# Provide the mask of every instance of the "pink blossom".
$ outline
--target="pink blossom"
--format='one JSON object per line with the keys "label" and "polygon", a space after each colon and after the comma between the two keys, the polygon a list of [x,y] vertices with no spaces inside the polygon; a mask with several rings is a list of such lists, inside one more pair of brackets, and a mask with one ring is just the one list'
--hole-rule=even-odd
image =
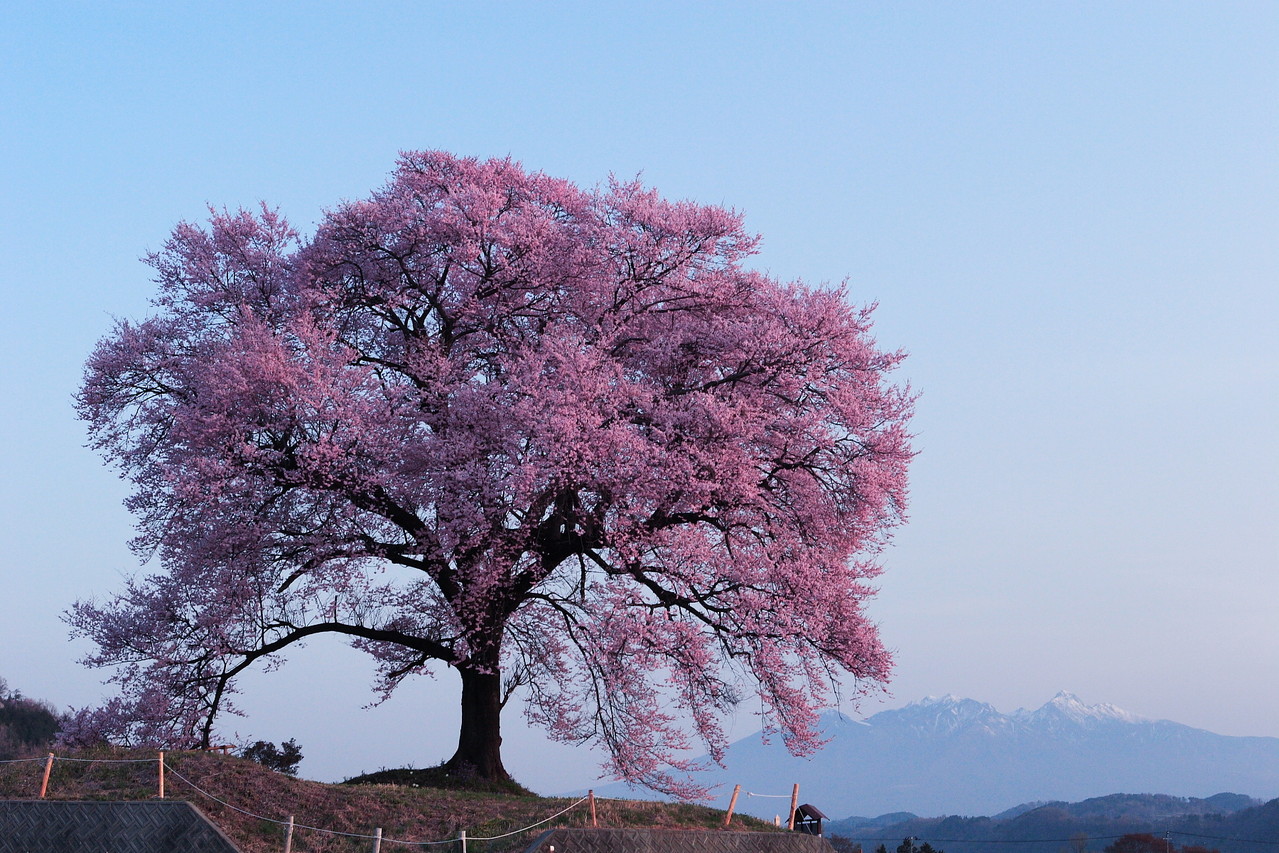
{"label": "pink blossom", "polygon": [[237,673],[319,633],[339,633],[379,661],[382,695],[410,676],[452,666],[462,677],[464,716],[455,765],[501,777],[499,714],[511,690],[523,690],[530,719],[560,740],[600,742],[613,775],[686,796],[699,793],[677,756],[699,740],[718,761],[725,745],[720,716],[752,695],[764,725],[799,753],[817,748],[816,715],[840,686],[855,697],[886,682],[891,662],[863,611],[887,536],[904,519],[912,395],[886,378],[903,356],[875,348],[869,311],[850,308],[845,292],[777,281],[742,266],[758,243],[731,210],[667,201],[635,182],[589,192],[502,160],[484,162],[427,151],[404,155],[389,184],[366,200],[341,204],[305,243],[275,211],[214,213],[206,228],[182,223],[150,262],[160,284],[153,318],[119,325],[90,358],[78,403],[95,445],[132,483],[138,548],[156,567],[106,604],[77,604],[69,621],[99,645],[89,664],[114,667],[125,698],[83,717],[81,728],[133,740],[154,736],[207,742]]}

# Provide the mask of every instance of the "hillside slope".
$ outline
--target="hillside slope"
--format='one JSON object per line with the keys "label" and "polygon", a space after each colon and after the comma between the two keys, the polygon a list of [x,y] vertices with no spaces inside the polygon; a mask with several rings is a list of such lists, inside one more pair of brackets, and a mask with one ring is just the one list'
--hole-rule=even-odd
{"label": "hillside slope", "polygon": [[[545,828],[590,826],[588,804],[566,799],[383,785],[332,785],[291,778],[238,758],[206,753],[171,753],[166,755],[165,797],[188,800],[210,817],[246,853],[276,853],[283,848],[285,824],[292,815],[296,824],[293,850],[333,853],[368,849],[375,830],[381,827],[385,840],[420,842],[452,840],[467,832],[469,853],[484,853],[520,849]],[[158,760],[154,753],[105,751],[59,757],[53,767],[47,797],[61,800],[142,799],[158,796]],[[598,825],[609,827],[707,828],[722,826],[724,812],[692,805],[600,799],[596,801]],[[30,799],[38,796],[45,765],[42,759],[23,763],[0,764],[0,799]],[[735,817],[733,829],[775,830],[772,826],[751,818]],[[482,841],[540,823],[536,828],[493,841]]]}

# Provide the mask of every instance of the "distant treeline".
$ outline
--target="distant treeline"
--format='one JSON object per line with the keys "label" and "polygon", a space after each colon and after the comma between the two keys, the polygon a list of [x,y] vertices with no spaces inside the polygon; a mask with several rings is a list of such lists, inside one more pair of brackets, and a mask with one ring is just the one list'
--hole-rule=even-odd
{"label": "distant treeline", "polygon": [[30,757],[48,749],[59,731],[59,716],[49,703],[24,697],[18,692],[10,690],[4,679],[0,677],[0,760],[8,760]]}
{"label": "distant treeline", "polygon": [[924,818],[897,814],[878,819],[851,818],[830,823],[828,833],[847,837],[869,852],[885,841],[913,837],[951,853],[1069,853],[1099,853],[1125,835],[1148,834],[1168,839],[1175,849],[1201,847],[1226,853],[1274,853],[1279,847],[1279,798],[1265,803],[1239,794],[1220,794],[1207,799],[1181,798],[1162,795],[1113,795],[1073,803],[1050,803],[1018,808],[994,817],[960,817]]}

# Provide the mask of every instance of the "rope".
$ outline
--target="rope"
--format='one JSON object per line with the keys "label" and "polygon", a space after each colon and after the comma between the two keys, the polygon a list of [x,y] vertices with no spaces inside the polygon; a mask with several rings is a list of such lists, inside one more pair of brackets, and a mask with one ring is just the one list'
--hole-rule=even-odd
{"label": "rope", "polygon": [[[85,759],[54,756],[55,762],[99,763],[106,764],[152,764],[157,760],[153,758],[147,759]],[[44,759],[32,759],[35,760],[46,760]]]}
{"label": "rope", "polygon": [[[233,805],[204,790],[174,769],[166,762],[165,767],[168,772],[188,785],[195,791],[227,808],[250,817],[285,827],[288,822],[257,814]],[[527,831],[557,818],[584,802],[589,798],[583,797],[556,814],[528,826],[504,834],[491,837],[468,836],[467,840],[486,841],[496,840]],[[364,839],[376,839],[375,835],[342,832],[335,830],[296,823],[292,824],[295,829],[304,829],[344,837]],[[410,841],[382,837],[381,841],[385,843],[418,846],[452,844],[458,842],[457,838],[435,841]]]}
{"label": "rope", "polygon": [[[288,822],[268,817],[240,808],[225,801],[204,790],[189,779],[175,770],[166,762],[165,767],[167,771],[190,786],[195,791],[227,808],[250,817],[283,826]],[[376,836],[366,834],[348,833],[294,823],[295,827],[348,837],[368,839],[372,839]]]}
{"label": "rope", "polygon": [[[520,829],[514,830],[505,834],[489,837],[483,837],[475,836],[473,840],[484,841],[489,841],[501,839],[527,831],[557,818],[561,816],[582,803],[587,801],[589,797],[584,797],[570,805],[561,811],[543,820]],[[468,836],[468,840],[472,840],[472,836]]]}
{"label": "rope", "polygon": [[[236,806],[211,794],[177,771],[165,761],[165,769],[200,794],[225,807],[246,816],[285,827],[289,822],[258,814]],[[467,841],[494,841],[522,833],[552,821],[587,801],[589,797],[583,797],[551,816],[522,828],[494,836],[468,836]],[[937,838],[936,843],[1026,844],[1068,843],[1074,839],[959,839]],[[1279,840],[1232,838],[1170,830],[1166,834],[1173,836],[1214,841],[1230,841],[1252,844],[1279,846]],[[91,764],[152,764],[156,759],[88,759],[56,757],[53,760]],[[362,839],[376,839],[375,835],[343,832],[294,822],[293,827],[338,836]],[[461,839],[455,838],[436,841],[413,841],[382,837],[384,843],[412,846],[430,846],[456,843]],[[47,758],[0,760],[0,765],[25,763],[44,762]],[[863,842],[897,842],[897,838],[858,836]],[[792,795],[775,795],[746,792],[747,797],[787,799]],[[1123,835],[1108,835],[1089,838],[1097,841],[1119,839]]]}

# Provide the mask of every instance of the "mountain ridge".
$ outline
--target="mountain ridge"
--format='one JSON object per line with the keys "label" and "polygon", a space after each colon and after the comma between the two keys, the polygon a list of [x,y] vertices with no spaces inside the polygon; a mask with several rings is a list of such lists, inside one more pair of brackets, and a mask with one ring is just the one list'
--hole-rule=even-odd
{"label": "mountain ridge", "polygon": [[[1164,792],[1171,796],[1204,798],[1222,791],[1239,791],[1263,800],[1279,797],[1279,738],[1224,736],[1171,721],[1145,718],[1108,704],[1090,704],[1063,690],[1039,708],[1003,714],[987,703],[951,695],[927,698],[856,721],[832,711],[820,719],[827,746],[810,760],[791,757],[779,743],[764,744],[758,733],[732,743],[724,767],[699,774],[699,781],[720,785],[724,798],[737,783],[750,795],[739,800],[738,809],[768,818],[787,807],[779,801],[758,799],[786,794],[799,782],[801,802],[810,802],[832,816],[902,812],[930,815],[991,815],[1025,802],[1076,802],[1117,791]],[[635,791],[620,784],[596,789],[602,795],[637,796]]]}

